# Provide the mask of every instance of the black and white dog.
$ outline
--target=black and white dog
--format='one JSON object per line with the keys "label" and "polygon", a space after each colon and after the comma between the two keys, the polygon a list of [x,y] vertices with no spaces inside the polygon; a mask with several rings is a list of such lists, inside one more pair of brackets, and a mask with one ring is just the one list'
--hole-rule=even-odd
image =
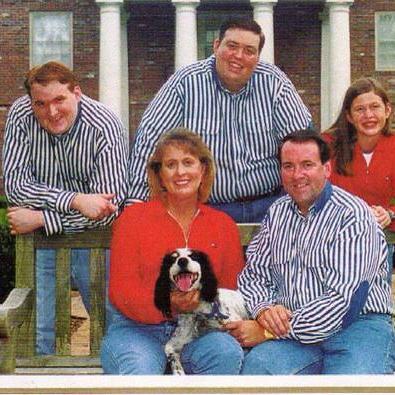
{"label": "black and white dog", "polygon": [[160,274],[156,283],[154,301],[157,308],[163,313],[166,318],[171,318],[170,295],[171,290],[177,289],[184,292],[196,289],[200,290],[200,297],[201,301],[197,309],[190,313],[179,314],[177,326],[172,337],[165,346],[165,351],[173,373],[180,375],[185,374],[180,359],[180,354],[184,346],[200,335],[211,329],[218,329],[226,322],[249,319],[241,294],[236,291],[217,287],[217,281],[207,255],[200,251],[185,248],[176,250],[166,255],[163,259]]}

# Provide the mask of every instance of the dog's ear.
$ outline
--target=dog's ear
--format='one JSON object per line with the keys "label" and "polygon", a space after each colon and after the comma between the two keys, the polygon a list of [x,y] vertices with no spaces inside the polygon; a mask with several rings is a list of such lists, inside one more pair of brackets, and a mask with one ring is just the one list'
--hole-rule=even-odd
{"label": "dog's ear", "polygon": [[212,268],[211,263],[208,256],[204,253],[200,251],[196,251],[193,253],[197,254],[197,259],[201,266],[201,282],[202,286],[201,291],[201,298],[208,302],[213,302],[217,294],[217,289],[218,283],[215,275]]}
{"label": "dog's ear", "polygon": [[170,297],[170,292],[171,288],[169,276],[169,271],[170,267],[174,260],[170,253],[164,256],[162,261],[160,273],[155,285],[154,300],[155,305],[163,314],[167,318],[171,318]]}

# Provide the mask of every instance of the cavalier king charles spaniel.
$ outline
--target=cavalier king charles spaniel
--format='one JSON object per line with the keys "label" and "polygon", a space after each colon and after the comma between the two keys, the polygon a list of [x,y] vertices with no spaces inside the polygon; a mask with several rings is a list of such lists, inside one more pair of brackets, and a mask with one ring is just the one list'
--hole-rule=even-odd
{"label": "cavalier king charles spaniel", "polygon": [[173,374],[183,375],[185,373],[181,364],[180,355],[184,346],[208,330],[220,328],[226,322],[249,319],[241,293],[229,289],[217,288],[217,280],[212,269],[208,256],[203,252],[182,247],[164,256],[159,277],[156,281],[154,303],[167,319],[171,319],[170,292],[176,290],[187,292],[195,289],[200,290],[200,303],[197,309],[190,313],[180,313],[177,317],[177,326],[171,338],[164,347]]}

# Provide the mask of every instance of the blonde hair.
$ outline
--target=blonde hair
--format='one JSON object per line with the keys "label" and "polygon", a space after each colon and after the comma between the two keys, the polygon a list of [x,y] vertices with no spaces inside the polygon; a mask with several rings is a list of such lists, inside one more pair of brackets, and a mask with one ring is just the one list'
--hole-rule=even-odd
{"label": "blonde hair", "polygon": [[203,175],[201,184],[198,191],[198,200],[201,202],[206,202],[210,195],[215,173],[215,167],[213,158],[211,152],[207,146],[198,135],[185,128],[175,128],[166,133],[159,139],[154,152],[150,158],[147,165],[147,173],[151,199],[159,198],[163,199],[166,192],[163,188],[160,178],[160,172],[165,148],[169,146],[176,146],[184,149],[192,155],[198,158],[205,167],[205,171]]}

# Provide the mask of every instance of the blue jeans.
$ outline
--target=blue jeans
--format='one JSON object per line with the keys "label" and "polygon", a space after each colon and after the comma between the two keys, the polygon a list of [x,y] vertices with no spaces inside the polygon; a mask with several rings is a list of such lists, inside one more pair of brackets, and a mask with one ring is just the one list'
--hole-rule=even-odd
{"label": "blue jeans", "polygon": [[[171,337],[175,327],[175,322],[165,321],[159,324],[143,324],[127,318],[118,311],[114,311],[112,321],[103,340],[101,348],[101,360],[103,369],[106,374],[135,375],[163,375],[166,369],[167,363],[164,346]],[[182,364],[187,374],[209,374],[238,375],[241,368],[243,357],[243,350],[237,341],[226,332],[214,331],[201,336],[185,346],[181,356]]]}
{"label": "blue jeans", "polygon": [[[36,342],[36,350],[37,354],[51,354],[55,353],[55,250],[51,249],[38,249],[36,252],[36,298],[37,302],[36,309],[36,321],[37,325]],[[71,278],[72,286],[77,288],[81,295],[84,304],[89,312],[90,306],[89,283],[90,277],[89,258],[90,254],[88,249],[73,249],[71,253]],[[106,321],[110,321],[110,314],[111,310],[107,298],[107,290],[106,293]],[[109,259],[109,251],[106,252],[106,266],[108,269]],[[108,281],[108,270],[106,270],[106,288]]]}
{"label": "blue jeans", "polygon": [[233,218],[234,221],[238,223],[261,223],[265,214],[273,202],[285,194],[283,191],[282,192],[266,197],[260,198],[260,199],[242,202],[216,203],[210,203],[210,206],[226,213]]}
{"label": "blue jeans", "polygon": [[390,315],[382,314],[369,314],[361,316],[350,326],[322,342],[314,344],[303,344],[294,340],[273,340],[264,342],[251,349],[245,358],[241,374],[248,375],[328,374],[393,374],[395,367],[395,339]]}

